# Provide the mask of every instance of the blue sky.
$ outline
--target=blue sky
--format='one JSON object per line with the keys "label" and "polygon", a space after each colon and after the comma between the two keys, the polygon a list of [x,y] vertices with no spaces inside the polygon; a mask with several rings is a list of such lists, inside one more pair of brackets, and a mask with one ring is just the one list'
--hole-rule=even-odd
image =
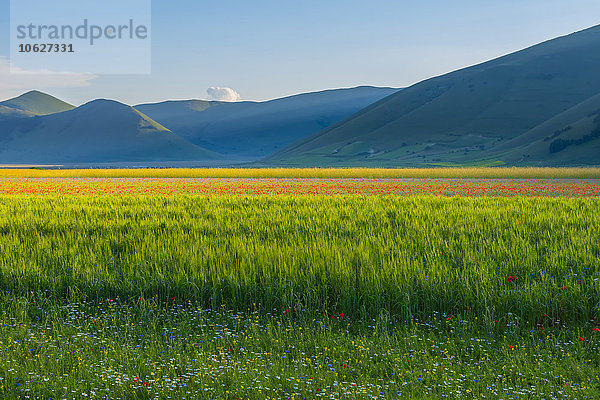
{"label": "blue sky", "polygon": [[508,0],[492,1],[470,0],[406,2],[397,0],[319,0],[290,1],[286,0],[225,0],[221,1],[189,0],[152,1],[152,75],[102,75],[95,77],[17,77],[9,75],[5,68],[9,54],[9,0],[0,0],[0,97],[7,98],[30,89],[40,89],[77,104],[99,97],[110,98],[131,104],[169,99],[206,98],[206,88],[213,86],[234,88],[246,100],[264,100],[304,92],[330,88],[370,85],[404,87],[424,79],[483,61],[559,36],[600,24],[600,2],[596,0]]}

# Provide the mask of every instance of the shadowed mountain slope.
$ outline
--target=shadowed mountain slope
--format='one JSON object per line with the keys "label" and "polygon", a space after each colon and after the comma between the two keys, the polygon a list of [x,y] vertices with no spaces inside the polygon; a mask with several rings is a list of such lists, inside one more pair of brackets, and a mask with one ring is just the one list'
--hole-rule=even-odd
{"label": "shadowed mountain slope", "polygon": [[95,100],[73,110],[45,116],[38,116],[30,118],[12,118],[0,121],[0,163],[49,163],[141,161],[192,160],[218,159],[218,155],[194,145],[176,135],[132,107],[111,100]]}
{"label": "shadowed mountain slope", "polygon": [[[535,153],[527,160],[500,152],[499,147],[600,93],[600,26],[552,40],[494,60],[424,81],[377,102],[341,122],[297,142],[268,158],[266,163],[287,165],[390,166],[464,165],[473,163],[493,165],[505,162],[551,162],[547,154]],[[583,164],[600,164],[600,155],[587,154],[578,161]]]}
{"label": "shadowed mountain slope", "polygon": [[582,165],[600,165],[600,93],[536,127],[522,135],[501,145],[494,149],[497,153],[496,157],[510,164],[520,163],[545,166]]}
{"label": "shadowed mountain slope", "polygon": [[191,142],[211,150],[231,156],[252,159],[261,158],[311,134],[342,120],[357,111],[398,91],[398,89],[369,87],[356,87],[358,88],[330,90],[303,94],[265,102],[241,102],[233,103],[207,102],[198,100],[182,101],[173,101],[155,104],[138,105],[136,108]]}

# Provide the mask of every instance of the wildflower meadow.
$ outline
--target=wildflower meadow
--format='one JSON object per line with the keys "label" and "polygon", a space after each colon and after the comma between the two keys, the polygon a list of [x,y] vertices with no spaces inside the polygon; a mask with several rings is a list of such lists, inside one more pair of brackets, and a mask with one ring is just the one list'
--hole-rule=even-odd
{"label": "wildflower meadow", "polygon": [[127,171],[127,176],[110,176],[116,172],[81,172],[22,170],[2,172],[0,185],[0,398],[81,399],[219,399],[558,398],[597,399],[600,395],[600,182],[592,168],[582,176],[570,170],[546,171],[543,179],[510,169],[511,176],[494,176],[494,170],[458,177],[460,170],[450,170],[440,177],[408,177],[400,170],[370,170],[370,175],[340,171],[329,177],[300,172],[295,176],[265,176],[266,171],[252,170],[222,176],[173,171],[166,177],[151,171]]}

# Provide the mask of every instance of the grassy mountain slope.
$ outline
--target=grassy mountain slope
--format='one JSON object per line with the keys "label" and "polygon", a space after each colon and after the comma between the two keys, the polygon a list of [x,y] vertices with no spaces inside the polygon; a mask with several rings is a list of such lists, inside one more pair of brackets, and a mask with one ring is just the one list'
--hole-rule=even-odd
{"label": "grassy mountain slope", "polygon": [[494,150],[498,152],[498,158],[510,164],[523,163],[535,165],[596,165],[600,163],[600,93],[536,127],[522,135],[499,146]]}
{"label": "grassy mountain slope", "polygon": [[54,97],[38,91],[30,91],[16,98],[0,102],[0,116],[19,116],[26,117],[46,115],[67,111],[75,107]]}
{"label": "grassy mountain slope", "polygon": [[170,102],[140,105],[136,108],[167,127],[172,131],[198,145],[220,153],[250,159],[264,157],[304,137],[331,125],[345,118],[368,105],[396,92],[399,89],[367,87],[332,90],[298,95],[265,102],[249,102],[227,103],[192,101]]}
{"label": "grassy mountain slope", "polygon": [[493,148],[521,135],[600,92],[600,25],[586,30],[546,42],[488,62],[424,81],[380,101],[337,124],[299,141],[268,158],[266,162],[285,165],[371,165],[394,166],[488,164],[504,162]]}
{"label": "grassy mountain slope", "polygon": [[47,163],[90,162],[146,161],[196,160],[217,159],[217,155],[188,142],[133,108],[117,102],[108,100],[96,100],[73,110],[51,115],[29,118],[16,118],[0,121],[0,163]]}

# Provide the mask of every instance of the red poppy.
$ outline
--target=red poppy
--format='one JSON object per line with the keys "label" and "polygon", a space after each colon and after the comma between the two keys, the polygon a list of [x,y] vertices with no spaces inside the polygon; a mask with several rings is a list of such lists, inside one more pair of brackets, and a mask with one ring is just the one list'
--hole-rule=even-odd
{"label": "red poppy", "polygon": [[147,386],[150,386],[149,382],[145,382],[144,381],[143,386],[149,387]]}
{"label": "red poppy", "polygon": [[133,379],[135,382],[139,382],[140,379],[137,377],[133,377]]}
{"label": "red poppy", "polygon": [[285,315],[287,315],[289,312],[290,311],[286,309],[283,313]]}
{"label": "red poppy", "polygon": [[517,277],[515,276],[509,276],[508,279],[509,282],[515,282],[517,281]]}
{"label": "red poppy", "polygon": [[514,347],[515,346],[509,345],[508,348],[512,350]]}
{"label": "red poppy", "polygon": [[343,368],[347,368],[347,364],[343,364]]}
{"label": "red poppy", "polygon": [[344,318],[344,314],[342,311],[340,314],[340,318]]}
{"label": "red poppy", "polygon": [[496,318],[496,320],[494,320],[494,323],[497,324],[499,322]]}
{"label": "red poppy", "polygon": [[600,332],[600,328],[594,328],[593,330],[596,332]]}
{"label": "red poppy", "polygon": [[584,338],[583,337],[579,337],[578,340],[580,341],[584,341]]}

